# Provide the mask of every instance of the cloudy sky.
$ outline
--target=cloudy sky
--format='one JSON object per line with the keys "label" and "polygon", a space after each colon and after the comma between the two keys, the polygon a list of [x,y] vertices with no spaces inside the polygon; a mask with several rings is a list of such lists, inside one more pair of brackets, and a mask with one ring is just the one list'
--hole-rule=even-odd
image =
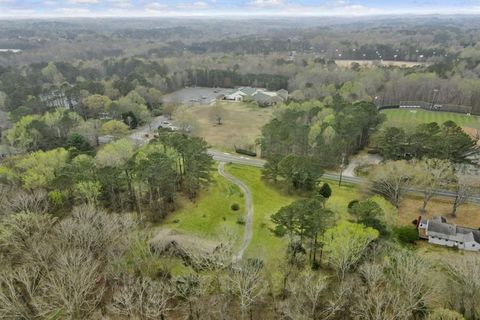
{"label": "cloudy sky", "polygon": [[193,15],[202,16],[208,15],[213,16],[261,16],[265,15],[274,16],[329,16],[333,15],[344,16],[352,16],[412,13],[419,14],[480,14],[480,0],[341,0],[155,0],[151,1],[143,0],[0,0],[0,17],[4,18],[17,17],[49,17],[53,16],[64,17],[103,16],[189,16]]}

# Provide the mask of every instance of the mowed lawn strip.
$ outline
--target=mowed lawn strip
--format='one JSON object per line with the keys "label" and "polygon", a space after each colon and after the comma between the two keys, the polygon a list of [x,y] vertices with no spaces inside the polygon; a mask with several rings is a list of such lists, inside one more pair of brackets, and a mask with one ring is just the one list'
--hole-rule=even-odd
{"label": "mowed lawn strip", "polygon": [[253,223],[253,236],[249,246],[245,252],[245,257],[250,258],[255,257],[262,258],[265,262],[268,265],[280,257],[284,256],[287,243],[287,239],[282,239],[274,236],[270,229],[275,226],[270,219],[271,215],[275,213],[281,208],[289,204],[299,198],[291,195],[284,194],[276,188],[262,180],[261,173],[261,169],[257,168],[233,164],[229,164],[226,168],[226,171],[244,182],[249,187],[252,194],[254,210]]}
{"label": "mowed lawn strip", "polygon": [[[233,232],[239,235],[239,240],[243,235],[243,226],[237,224],[237,218],[244,216],[245,206],[245,202],[243,194],[237,186],[229,182],[215,172],[210,186],[200,194],[198,198],[193,202],[187,199],[181,199],[180,204],[180,208],[168,217],[162,225],[162,228],[170,228],[208,238],[222,240],[221,237],[225,236],[225,232]],[[239,204],[240,209],[236,211],[231,210],[231,205],[235,203]]]}
{"label": "mowed lawn strip", "polygon": [[446,121],[451,120],[461,127],[466,126],[480,120],[477,116],[448,112],[429,111],[420,109],[389,109],[381,111],[387,115],[387,120],[383,126],[397,126],[403,124],[407,126],[411,126],[417,124],[435,122],[441,124]]}

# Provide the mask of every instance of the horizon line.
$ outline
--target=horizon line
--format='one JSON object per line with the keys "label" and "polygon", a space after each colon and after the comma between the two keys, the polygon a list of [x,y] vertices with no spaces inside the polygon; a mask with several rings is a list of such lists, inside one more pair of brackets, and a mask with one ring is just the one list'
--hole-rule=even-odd
{"label": "horizon line", "polygon": [[97,14],[93,13],[77,14],[73,16],[70,14],[34,14],[30,16],[24,15],[0,16],[0,20],[14,20],[57,19],[93,19],[106,18],[110,19],[125,18],[137,19],[142,18],[162,18],[166,19],[171,18],[241,18],[245,19],[262,18],[367,18],[390,17],[402,17],[407,18],[408,15],[438,17],[459,16],[480,16],[480,11],[470,12],[432,12],[416,11],[369,13],[348,14],[338,13],[311,13],[289,12],[272,12],[232,14],[230,13],[214,12],[187,13],[179,11],[171,11],[169,12],[161,12],[153,14],[137,13],[139,14],[117,14],[101,13]]}

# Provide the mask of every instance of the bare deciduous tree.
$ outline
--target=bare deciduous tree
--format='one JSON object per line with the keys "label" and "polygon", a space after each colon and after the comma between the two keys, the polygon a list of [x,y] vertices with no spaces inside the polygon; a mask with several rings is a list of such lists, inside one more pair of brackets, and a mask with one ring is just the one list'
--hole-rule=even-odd
{"label": "bare deciduous tree", "polygon": [[14,213],[22,212],[45,213],[49,210],[48,200],[48,196],[46,191],[41,189],[37,189],[32,191],[17,190],[12,194],[10,198],[6,200],[5,206],[7,212]]}
{"label": "bare deciduous tree", "polygon": [[266,286],[263,274],[263,264],[257,260],[242,260],[233,265],[226,279],[226,286],[233,295],[238,298],[242,315],[242,318],[246,318],[249,313],[251,320],[253,316],[251,308],[259,296],[263,293]]}
{"label": "bare deciduous tree", "polygon": [[415,174],[413,180],[414,185],[422,191],[423,195],[423,203],[421,211],[424,212],[428,203],[434,196],[437,190],[446,188],[455,178],[453,165],[449,161],[437,159],[425,159],[415,163],[414,166]]}
{"label": "bare deciduous tree", "polygon": [[61,311],[61,314],[70,319],[79,319],[86,318],[93,313],[102,299],[105,288],[105,283],[100,262],[94,259],[91,254],[80,249],[58,253],[49,272],[47,272],[42,282],[40,297],[36,301],[36,307],[41,310],[40,315],[46,317],[56,314]]}
{"label": "bare deciduous tree", "polygon": [[469,198],[471,197],[475,190],[480,190],[480,180],[469,176],[461,176],[452,184],[451,189],[455,194],[451,213],[453,217],[456,217],[457,209],[464,204],[468,202]]}
{"label": "bare deciduous tree", "polygon": [[446,264],[446,269],[449,276],[446,286],[451,294],[448,298],[449,303],[457,310],[463,313],[464,316],[469,319],[478,319],[480,315],[480,261],[477,256],[469,255],[470,256],[459,257],[454,261]]}
{"label": "bare deciduous tree", "polygon": [[169,309],[169,303],[173,296],[173,292],[170,287],[169,284],[153,280],[149,278],[134,278],[129,276],[125,276],[121,280],[119,284],[115,289],[113,296],[113,302],[111,308],[112,312],[118,315],[143,319],[164,319],[166,313]]}
{"label": "bare deciduous tree", "polygon": [[133,220],[126,216],[121,216],[114,214],[109,214],[102,210],[97,209],[92,205],[83,205],[73,209],[72,216],[68,219],[62,220],[57,229],[57,236],[61,241],[62,245],[68,248],[74,248],[79,247],[92,253],[96,259],[107,260],[116,256],[124,251],[129,242],[128,234],[127,230],[133,226]]}
{"label": "bare deciduous tree", "polygon": [[31,264],[35,265],[47,260],[53,250],[48,244],[53,240],[52,236],[52,232],[57,222],[56,218],[49,215],[42,215],[30,213],[21,213],[8,216],[3,222],[3,229],[0,229],[0,257],[4,263],[4,267],[7,265],[14,265]]}
{"label": "bare deciduous tree", "polygon": [[292,283],[290,289],[291,292],[289,302],[285,311],[285,313],[290,315],[291,318],[296,319],[316,319],[320,313],[319,307],[321,303],[321,296],[326,290],[328,285],[327,278],[312,271],[308,271],[296,278]]}
{"label": "bare deciduous tree", "polygon": [[0,319],[30,319],[35,318],[38,314],[37,308],[34,305],[33,299],[35,298],[38,287],[38,280],[40,276],[40,269],[36,267],[30,268],[21,267],[14,270],[7,270],[5,269],[0,272]]}
{"label": "bare deciduous tree", "polygon": [[88,206],[75,208],[73,215],[58,223],[56,218],[50,215],[24,212],[10,215],[3,219],[0,226],[0,259],[2,263],[0,275],[0,318],[19,318],[30,319],[56,317],[60,315],[66,319],[80,319],[87,318],[96,311],[104,295],[107,274],[110,270],[107,266],[111,263],[111,259],[123,254],[128,242],[128,229],[131,225],[129,218],[108,214]]}
{"label": "bare deciduous tree", "polygon": [[209,114],[209,115],[213,122],[214,121],[216,125],[222,125],[225,117],[225,111],[221,104],[217,103],[212,106],[210,111]]}
{"label": "bare deciduous tree", "polygon": [[373,320],[400,320],[413,318],[414,314],[423,313],[428,299],[430,299],[433,291],[426,278],[428,272],[427,263],[421,258],[411,253],[397,248],[388,255],[389,259],[381,263],[367,263],[360,268],[360,274],[365,284],[356,291],[356,303],[353,312],[358,319]]}
{"label": "bare deciduous tree", "polygon": [[412,172],[411,167],[407,162],[402,160],[403,161],[389,161],[382,165],[375,168],[372,172],[370,176],[371,187],[374,192],[383,196],[392,203],[395,207],[399,207],[402,197],[410,185],[412,180]]}

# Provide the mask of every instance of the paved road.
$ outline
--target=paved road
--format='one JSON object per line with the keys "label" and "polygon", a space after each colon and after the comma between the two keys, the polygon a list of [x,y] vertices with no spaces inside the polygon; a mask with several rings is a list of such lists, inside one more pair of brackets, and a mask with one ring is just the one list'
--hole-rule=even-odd
{"label": "paved road", "polygon": [[[232,163],[246,165],[262,168],[266,162],[265,160],[216,150],[209,148],[208,152],[217,162]],[[160,117],[155,117],[149,125],[139,128],[135,132],[130,135],[130,138],[136,142],[141,144],[149,140],[145,136],[151,129],[155,130],[162,122],[167,120],[164,116],[158,116]],[[342,181],[353,184],[365,184],[367,183],[366,179],[359,177],[353,177],[345,175],[345,170]],[[451,198],[455,197],[455,193],[445,190],[438,190],[435,195],[447,198]],[[338,181],[340,177],[339,174],[333,173],[325,173],[322,178]],[[469,198],[470,202],[480,203],[480,195],[477,195]],[[407,191],[414,194],[422,193],[417,189],[411,188]]]}
{"label": "paved road", "polygon": [[[263,167],[266,162],[265,160],[250,157],[246,156],[242,156],[230,153],[217,151],[217,150],[210,149],[208,152],[212,156],[214,160],[221,162],[228,162],[237,164],[248,165],[258,167]],[[367,179],[359,177],[352,177],[343,175],[342,180],[347,183],[354,184],[366,184],[368,183]],[[440,197],[450,198],[454,198],[455,196],[454,192],[443,190],[436,191],[436,195]],[[323,178],[335,181],[337,181],[340,179],[340,175],[335,173],[324,173]],[[480,195],[470,197],[469,201],[471,202],[480,203]],[[409,188],[407,192],[414,194],[421,194],[421,190],[413,188]]]}
{"label": "paved road", "polygon": [[156,132],[157,129],[163,122],[168,120],[166,117],[162,116],[157,116],[152,119],[149,124],[141,127],[139,127],[130,134],[129,137],[133,142],[140,145],[145,143],[149,141],[149,138],[146,137],[147,134],[154,132]]}
{"label": "paved road", "polygon": [[233,176],[225,172],[224,169],[225,162],[220,162],[218,168],[218,173],[226,179],[235,184],[241,189],[245,196],[245,202],[246,214],[244,235],[243,239],[242,244],[238,252],[233,258],[234,261],[238,261],[242,259],[244,252],[248,246],[252,238],[253,232],[252,228],[253,220],[254,209],[253,208],[252,195],[248,187],[245,183]]}
{"label": "paved road", "polygon": [[243,156],[226,152],[222,152],[217,150],[211,149],[209,149],[208,152],[213,158],[215,160],[219,162],[229,162],[237,164],[241,164],[253,166],[263,168],[266,162],[265,160],[246,156]]}

